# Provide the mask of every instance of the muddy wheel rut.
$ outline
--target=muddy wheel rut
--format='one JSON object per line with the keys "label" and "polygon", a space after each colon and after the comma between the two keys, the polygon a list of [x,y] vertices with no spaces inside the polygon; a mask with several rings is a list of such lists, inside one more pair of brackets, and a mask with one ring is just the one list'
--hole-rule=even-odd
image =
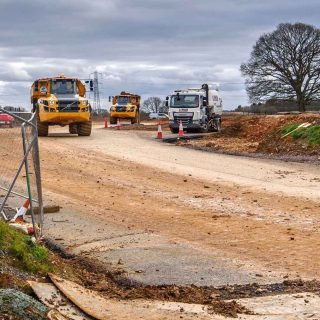
{"label": "muddy wheel rut", "polygon": [[[73,275],[72,280],[82,285],[86,288],[97,292],[107,298],[111,298],[123,300],[134,300],[138,299],[195,304],[204,305],[208,307],[208,312],[236,318],[240,314],[254,315],[254,313],[250,310],[235,301],[244,298],[252,298],[286,294],[290,294],[313,293],[320,296],[320,281],[304,281],[300,279],[292,280],[285,280],[280,283],[274,283],[262,285],[257,283],[253,283],[244,285],[229,285],[217,287],[207,286],[202,287],[193,285],[186,286],[170,285],[153,286],[147,285],[135,284],[122,278],[122,272],[118,270],[112,271],[106,269],[104,265],[95,261],[82,257],[73,257],[64,261],[76,271]],[[61,255],[64,251],[53,247],[51,242],[50,247]]]}

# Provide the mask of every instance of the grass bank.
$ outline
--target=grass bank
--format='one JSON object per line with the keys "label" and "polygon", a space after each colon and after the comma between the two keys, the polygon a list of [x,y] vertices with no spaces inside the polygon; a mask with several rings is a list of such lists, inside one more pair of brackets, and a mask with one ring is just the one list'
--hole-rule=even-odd
{"label": "grass bank", "polygon": [[0,252],[2,253],[0,257],[0,265],[8,264],[23,270],[29,272],[41,275],[44,275],[48,272],[52,272],[53,268],[49,258],[49,252],[44,246],[34,243],[30,237],[20,232],[13,229],[7,224],[4,222],[0,221]]}
{"label": "grass bank", "polygon": [[299,128],[299,124],[295,123],[291,123],[283,127],[281,131],[283,135],[287,134],[295,140],[296,140],[300,139],[305,141],[309,144],[307,145],[313,146],[320,145],[320,125],[316,125],[310,126],[306,128],[302,127]]}

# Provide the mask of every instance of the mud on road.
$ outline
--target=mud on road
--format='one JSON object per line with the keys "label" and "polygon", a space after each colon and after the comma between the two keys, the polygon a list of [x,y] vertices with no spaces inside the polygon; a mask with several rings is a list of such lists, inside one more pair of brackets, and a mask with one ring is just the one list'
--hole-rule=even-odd
{"label": "mud on road", "polygon": [[[319,226],[320,193],[319,167],[308,165],[217,155],[208,155],[201,152],[159,143],[151,139],[156,133],[145,132],[104,130],[96,125],[92,137],[82,138],[65,134],[53,134],[47,138],[40,139],[43,183],[45,198],[64,208],[63,216],[47,215],[51,229],[46,232],[62,246],[71,252],[87,246],[90,252],[94,251],[93,243],[111,245],[103,233],[108,230],[110,239],[121,234],[144,235],[164,239],[172,244],[199,251],[202,256],[219,260],[224,259],[226,268],[235,269],[254,276],[256,280],[248,284],[208,286],[197,272],[190,272],[190,278],[199,281],[201,288],[184,285],[163,284],[163,296],[159,286],[147,285],[145,270],[132,270],[139,282],[127,282],[130,291],[114,290],[113,294],[130,298],[140,296],[170,300],[171,294],[176,301],[213,301],[209,296],[231,299],[275,292],[319,292],[319,284],[312,279],[319,279],[320,261],[317,253],[320,247]],[[115,261],[109,270],[114,277],[114,271],[130,266],[124,256],[131,251],[125,246],[107,251]],[[88,238],[89,226],[77,224],[81,216],[100,224],[100,229],[95,229],[92,236]],[[99,290],[100,281],[93,275],[81,278],[88,286]],[[122,286],[126,284],[124,276],[115,279],[117,284],[120,278]],[[124,253],[123,263],[115,253]],[[112,294],[104,286],[100,290]],[[84,252],[82,256],[89,257],[88,252]],[[9,155],[4,161],[10,161]],[[139,286],[132,289],[134,283]],[[301,278],[306,281],[295,280]]]}

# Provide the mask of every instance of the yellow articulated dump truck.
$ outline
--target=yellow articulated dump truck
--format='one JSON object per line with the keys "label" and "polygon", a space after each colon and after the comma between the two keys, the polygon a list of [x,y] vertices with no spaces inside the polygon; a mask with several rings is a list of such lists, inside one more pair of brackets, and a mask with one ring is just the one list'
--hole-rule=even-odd
{"label": "yellow articulated dump truck", "polygon": [[34,82],[31,88],[31,101],[33,108],[33,112],[37,112],[38,136],[47,136],[49,131],[49,126],[56,125],[64,126],[69,125],[69,132],[81,136],[90,136],[92,127],[91,111],[91,107],[85,95],[86,91],[84,84],[79,79],[66,77],[63,74],[58,77],[38,79]]}
{"label": "yellow articulated dump truck", "polygon": [[112,105],[110,111],[110,123],[116,125],[118,118],[125,119],[131,119],[131,124],[135,124],[139,121],[140,97],[139,95],[133,94],[123,91],[118,95],[113,97],[112,101]]}

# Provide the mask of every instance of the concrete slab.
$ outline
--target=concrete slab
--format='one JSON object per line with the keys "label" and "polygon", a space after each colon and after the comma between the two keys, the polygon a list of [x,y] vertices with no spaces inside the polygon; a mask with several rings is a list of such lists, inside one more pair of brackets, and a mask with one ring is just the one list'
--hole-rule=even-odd
{"label": "concrete slab", "polygon": [[134,232],[106,222],[72,212],[63,211],[59,213],[46,215],[46,224],[45,235],[53,240],[72,254],[81,254],[93,259],[97,259],[105,264],[106,268],[115,269],[125,271],[118,279],[124,283],[152,285],[174,284],[178,285],[219,286],[230,284],[246,284],[254,282],[262,284],[281,281],[282,280],[265,273],[261,278],[261,271],[253,272],[247,271],[243,265],[222,256],[217,253],[205,251],[194,247],[186,242],[180,242],[158,235],[141,231]]}
{"label": "concrete slab", "polygon": [[237,300],[237,302],[255,313],[259,318],[242,318],[245,319],[266,319],[270,320],[277,319],[277,320],[310,319],[315,320],[320,318],[320,297],[311,293],[304,293],[300,294],[285,294],[281,295]]}

